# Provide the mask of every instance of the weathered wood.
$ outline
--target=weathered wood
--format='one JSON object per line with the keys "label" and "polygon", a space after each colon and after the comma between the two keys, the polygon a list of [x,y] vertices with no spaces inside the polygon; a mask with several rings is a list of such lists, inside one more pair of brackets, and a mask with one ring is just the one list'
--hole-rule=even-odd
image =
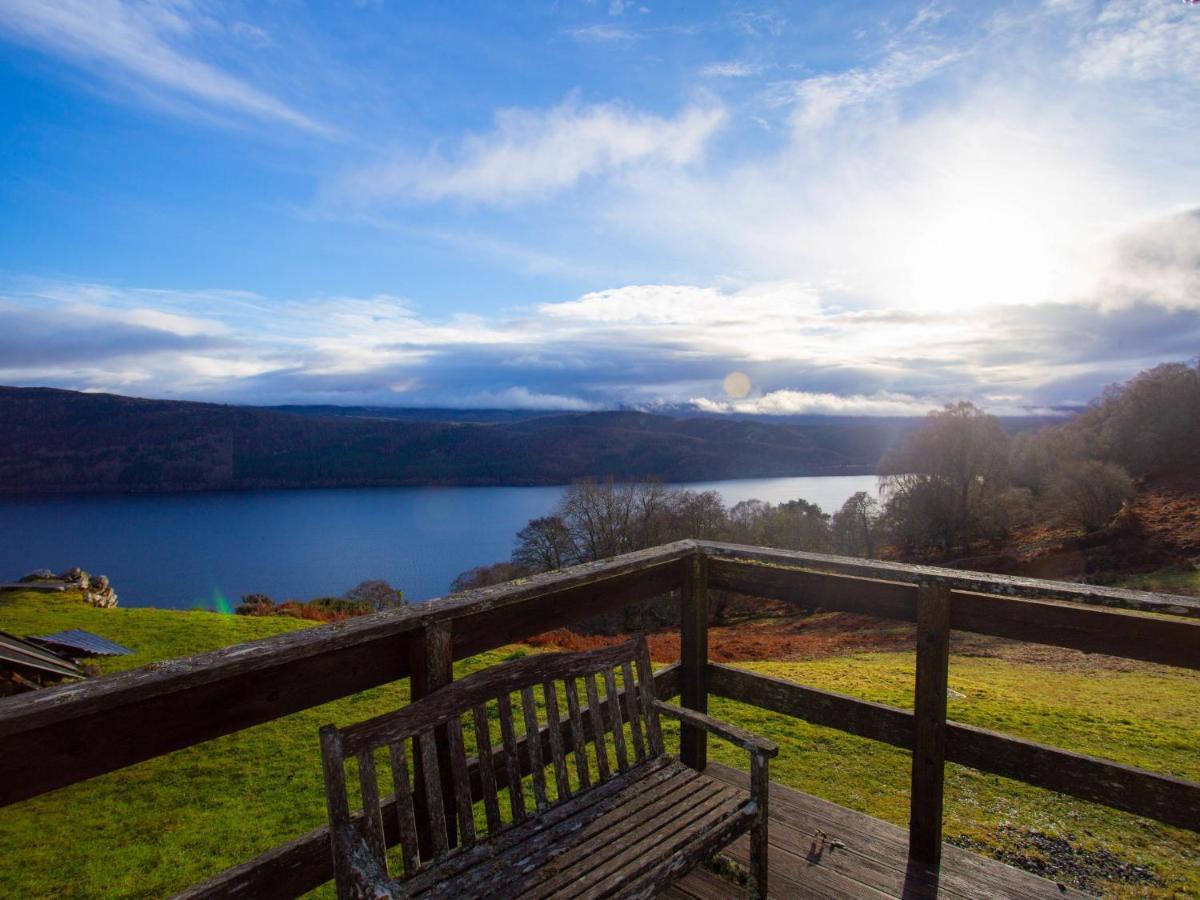
{"label": "weathered wood", "polygon": [[633,674],[633,668],[630,661],[625,661],[621,664],[623,683],[622,695],[625,699],[626,707],[625,714],[631,730],[631,740],[636,761],[640,762],[646,758],[646,749],[643,737],[641,719],[639,712],[635,680]]}
{"label": "weathered wood", "polygon": [[446,732],[449,749],[454,804],[457,810],[459,834],[463,844],[473,843],[476,837],[473,818],[471,780],[469,776],[461,717],[454,717],[446,724]]}
{"label": "weathered wood", "polygon": [[422,773],[426,799],[425,812],[429,819],[430,825],[429,829],[434,859],[439,859],[448,852],[447,827],[438,758],[437,739],[432,729],[416,735],[422,763]]}
{"label": "weathered wood", "polygon": [[520,776],[521,770],[521,763],[512,715],[510,695],[506,690],[498,696],[498,708],[505,759],[504,767],[508,785],[512,821],[522,821],[525,817],[525,809],[522,785]]}
{"label": "weathered wood", "polygon": [[751,753],[751,769],[750,778],[751,796],[754,806],[754,822],[750,832],[750,868],[751,890],[754,897],[766,900],[768,894],[769,876],[769,824],[769,759],[772,754],[760,751]]}
{"label": "weathered wood", "polygon": [[1200,618],[1200,599],[1177,595],[946,568],[732,544],[697,539],[694,544],[700,553],[713,563],[729,560],[753,563],[774,567],[782,566],[800,568],[817,575],[847,576],[857,578],[914,585],[931,578],[940,580],[955,591],[1037,599],[1052,599],[1096,606],[1104,606]]}
{"label": "weathered wood", "polygon": [[[340,735],[333,726],[324,726],[319,732],[326,797],[326,804],[330,828],[327,834],[350,826],[351,820],[345,781],[344,756]],[[340,880],[345,881],[349,878],[349,872],[340,856],[334,860],[336,874]],[[330,846],[327,836],[326,847]]]}
{"label": "weathered wood", "polygon": [[[698,554],[690,561],[680,594],[680,623],[681,706],[703,713],[707,713],[708,613],[708,560]],[[680,728],[680,760],[701,772],[707,766],[707,734],[702,730],[686,724]]]}
{"label": "weathered wood", "polygon": [[395,813],[398,838],[400,844],[405,877],[411,876],[416,870],[419,864],[419,848],[405,741],[398,741],[388,745],[394,785],[394,792],[392,803]]}
{"label": "weathered wood", "polygon": [[598,613],[665,594],[679,586],[679,562],[695,553],[693,542],[685,541],[493,587],[328,625],[263,639],[181,659],[153,663],[139,669],[0,700],[0,740],[7,751],[0,755],[0,805],[12,803],[85,779],[405,677],[410,674],[408,645],[430,621],[454,621],[454,657],[458,659],[574,621],[584,611]]}
{"label": "weathered wood", "polygon": [[[193,900],[217,900],[229,897],[254,898],[258,900],[285,900],[303,893],[329,880],[333,875],[332,861],[329,849],[330,836],[327,827],[321,827],[248,861],[228,869],[184,891],[180,896]],[[665,698],[678,695],[678,665],[673,663],[647,676],[655,686],[655,695]],[[569,752],[590,742],[592,735],[590,715],[579,715],[581,738],[576,742],[573,731],[564,733],[564,749]],[[393,813],[394,799],[388,798],[382,802],[386,837],[389,845],[400,839]],[[483,799],[483,789],[478,760],[468,760],[468,768],[472,778],[473,799]],[[505,758],[503,752],[493,756],[497,782],[506,779]],[[640,674],[642,664],[650,672],[649,655],[638,657]],[[523,768],[527,763],[527,754],[518,753]],[[607,716],[607,704],[601,704],[602,716]],[[555,807],[545,812],[544,817],[555,814]],[[406,872],[417,870],[415,861],[412,867],[406,866]],[[513,828],[502,831],[501,836],[513,833]],[[650,767],[656,763],[652,760],[645,764]],[[597,792],[607,786],[596,786]]]}
{"label": "weathered wood", "polygon": [[472,713],[477,746],[477,767],[481,784],[481,798],[484,804],[489,834],[494,833],[502,826],[497,797],[499,790],[495,773],[486,704],[474,705]]}
{"label": "weathered wood", "polygon": [[610,773],[605,735],[604,721],[597,690],[594,674],[588,674],[583,677],[588,701],[592,727],[592,742],[596,753],[599,776],[601,781],[607,780]]}
{"label": "weathered wood", "polygon": [[[450,684],[453,678],[452,623],[448,621],[430,621],[423,627],[419,641],[410,643],[411,695],[413,702],[424,698]],[[450,847],[455,846],[457,839],[453,801],[453,788],[445,721],[436,723],[435,738],[443,804],[442,817],[448,828],[447,840]],[[424,775],[425,755],[414,746],[415,803],[419,810],[424,810],[429,801],[429,794],[426,788],[427,780]],[[418,834],[422,856],[433,856],[435,844],[429,832],[433,819],[427,814],[417,816]],[[347,752],[357,753],[363,748],[391,744],[392,740],[382,740],[369,743],[357,742],[352,739],[346,744],[346,734],[343,730],[344,746],[352,747]]]}
{"label": "weathered wood", "polygon": [[[638,650],[635,661],[638,675],[638,696],[643,715],[651,756],[662,754],[664,750],[662,735],[655,700],[673,695],[674,691],[668,693],[660,689],[652,669],[648,649],[644,643]],[[677,689],[680,681],[680,669],[678,665],[671,675]]]}
{"label": "weathered wood", "polygon": [[939,862],[941,850],[943,806],[951,596],[949,588],[941,582],[930,580],[920,585],[918,592],[918,625],[916,659],[916,681],[914,705],[914,733],[910,801],[910,854],[916,859],[934,866]]}
{"label": "weathered wood", "polygon": [[913,747],[912,714],[908,711],[842,694],[801,685],[775,677],[758,674],[720,664],[709,664],[709,688],[713,694],[805,720],[814,724],[834,728],[906,749]]}
{"label": "weathered wood", "polygon": [[[951,721],[947,723],[945,760],[1178,826],[1200,831],[1200,784]],[[911,750],[913,746],[913,714],[908,711],[717,664],[710,664],[710,689],[713,694]]]}
{"label": "weathered wood", "polygon": [[541,742],[535,738],[539,732],[536,703],[531,686],[526,685],[520,690],[525,728],[525,747],[528,755],[532,782],[534,790],[536,807],[541,811],[548,805],[544,760],[541,752]]}
{"label": "weathered wood", "polygon": [[551,751],[551,759],[555,777],[557,799],[561,800],[570,796],[571,792],[568,774],[565,760],[564,745],[561,731],[562,723],[559,712],[555,685],[548,681],[542,684],[543,697],[547,713],[547,729]]}
{"label": "weathered wood", "polygon": [[702,713],[656,700],[653,708],[660,713],[666,714],[684,723],[718,736],[735,745],[754,753],[762,753],[773,758],[778,752],[778,747],[774,742]]}
{"label": "weathered wood", "polygon": [[361,794],[363,799],[362,833],[371,856],[378,862],[386,876],[387,866],[385,853],[386,849],[373,751],[361,751],[357,756]]}
{"label": "weathered wood", "polygon": [[587,743],[580,708],[576,679],[568,676],[565,680],[565,688],[568,706],[571,732],[578,780],[581,789],[586,789],[591,786],[590,769],[586,751]]}
{"label": "weathered wood", "polygon": [[613,737],[618,771],[625,771],[629,766],[629,760],[624,736],[623,719],[620,700],[616,686],[613,668],[606,668],[603,673],[606,687],[606,701],[609,707],[609,722]]}

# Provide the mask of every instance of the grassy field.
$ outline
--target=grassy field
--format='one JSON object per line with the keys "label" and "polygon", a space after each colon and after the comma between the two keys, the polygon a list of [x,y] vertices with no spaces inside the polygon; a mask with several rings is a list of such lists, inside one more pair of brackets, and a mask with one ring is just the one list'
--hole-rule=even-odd
{"label": "grassy field", "polygon": [[[321,723],[356,721],[408,702],[408,683],[399,682],[194,747],[0,810],[0,834],[6,862],[0,866],[0,896],[139,897],[168,893],[264,851],[325,821],[316,732]],[[1200,781],[1200,675],[1158,667],[1060,669],[988,657],[955,655],[952,660],[950,713],[954,719]],[[1084,879],[1092,889],[1117,896],[1200,896],[1200,836],[956,766],[949,767],[946,833],[953,842],[1037,868],[1050,862],[1073,869],[1057,877]],[[906,823],[909,756],[898,749],[715,698],[713,713],[770,736],[782,746],[772,771],[773,779],[898,824]],[[0,594],[0,629],[24,635],[80,626],[139,650],[138,656],[108,661],[107,671],[304,627],[300,620],[233,617],[201,612],[88,609],[69,597]],[[910,652],[875,652],[801,661],[736,663],[749,669],[898,706],[912,706],[913,659]],[[526,651],[508,647],[456,665],[458,676]],[[712,742],[712,758],[744,769],[743,754]]]}

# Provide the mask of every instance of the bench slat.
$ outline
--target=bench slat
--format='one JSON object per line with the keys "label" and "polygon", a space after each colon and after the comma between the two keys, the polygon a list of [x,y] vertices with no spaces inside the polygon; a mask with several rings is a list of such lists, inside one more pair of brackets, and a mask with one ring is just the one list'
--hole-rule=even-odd
{"label": "bench slat", "polygon": [[558,800],[563,800],[572,795],[565,761],[564,746],[561,731],[562,724],[558,707],[556,686],[548,681],[542,684],[542,691],[547,713],[547,727],[556,782]]}
{"label": "bench slat", "polygon": [[570,723],[576,767],[580,790],[586,790],[591,787],[590,770],[586,748],[586,742],[580,706],[576,679],[572,677],[564,680],[566,691]]}
{"label": "bench slat", "polygon": [[595,674],[586,674],[584,678],[586,692],[593,729],[593,738],[597,759],[597,765],[601,782],[609,778],[610,773],[603,721],[596,683]]}
{"label": "bench slat", "polygon": [[541,741],[537,738],[539,731],[536,703],[531,685],[520,690],[526,738],[525,744],[530,763],[530,772],[534,790],[536,807],[539,811],[548,807],[548,799],[546,787],[545,768],[541,750]]}
{"label": "bench slat", "polygon": [[637,762],[643,761],[646,756],[641,724],[641,719],[637,701],[634,677],[631,662],[627,660],[621,664],[627,716],[629,720],[634,754]]}
{"label": "bench slat", "polygon": [[465,846],[474,842],[476,838],[472,805],[471,785],[468,771],[462,721],[457,715],[446,724],[446,733],[449,752],[455,803],[458,817],[461,844]]}
{"label": "bench slat", "polygon": [[419,733],[417,737],[422,763],[422,771],[425,789],[425,812],[428,817],[435,860],[442,858],[448,851],[447,828],[434,730],[430,729]]}
{"label": "bench slat", "polygon": [[405,738],[388,744],[396,798],[395,806],[405,877],[410,877],[417,869],[419,865],[418,841],[413,802],[413,793],[410,781]]}
{"label": "bench slat", "polygon": [[638,691],[649,742],[651,756],[657,756],[665,753],[658,714],[654,704],[655,699],[653,673],[647,645],[643,640],[639,645],[636,655],[636,662],[639,686]]}
{"label": "bench slat", "polygon": [[472,711],[482,791],[489,836],[501,827],[501,819],[497,797],[499,788],[496,779],[486,704],[481,704],[474,707]]}
{"label": "bench slat", "polygon": [[603,670],[606,690],[606,700],[609,706],[612,730],[618,770],[623,772],[629,768],[629,762],[624,735],[623,718],[618,694],[615,681],[614,671],[610,666]]}
{"label": "bench slat", "polygon": [[522,821],[526,814],[520,774],[521,770],[512,715],[511,699],[506,691],[498,696],[498,707],[503,745],[506,759],[505,763],[510,799],[510,805],[513,821]]}
{"label": "bench slat", "polygon": [[386,872],[386,846],[379,797],[378,785],[374,759],[374,751],[364,749],[357,754],[360,784],[363,802],[362,832],[373,857],[383,860],[383,867]]}

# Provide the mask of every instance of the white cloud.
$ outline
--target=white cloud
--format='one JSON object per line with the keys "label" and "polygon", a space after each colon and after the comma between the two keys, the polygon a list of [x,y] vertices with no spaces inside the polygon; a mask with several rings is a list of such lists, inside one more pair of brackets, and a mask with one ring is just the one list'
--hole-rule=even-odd
{"label": "white cloud", "polygon": [[585,43],[608,43],[628,41],[636,39],[636,35],[627,29],[616,25],[599,24],[566,30],[565,34],[574,40]]}
{"label": "white cloud", "polygon": [[700,70],[701,76],[716,77],[742,78],[761,74],[763,67],[756,63],[734,60],[735,61],[716,62],[703,66]]}
{"label": "white cloud", "polygon": [[[211,107],[322,133],[325,128],[290,105],[207,62],[180,46],[193,36],[195,11],[187,0],[147,0],[138,3],[127,0],[5,0],[0,6],[0,31],[12,38],[71,60],[107,78],[120,77],[139,89],[163,92]],[[246,23],[236,23],[241,38],[270,39],[263,31]]]}
{"label": "white cloud", "polygon": [[759,396],[735,400],[721,399],[715,400],[704,397],[691,398],[700,411],[716,414],[734,413],[772,415],[845,415],[868,416],[920,416],[937,407],[928,400],[920,400],[908,395],[883,392],[871,395],[852,394],[844,395],[788,390],[778,390]]}
{"label": "white cloud", "polygon": [[1103,5],[1099,15],[1087,25],[1077,43],[1074,63],[1079,77],[1091,81],[1109,81],[1115,79],[1132,79],[1140,81],[1167,78],[1194,78],[1200,74],[1200,14],[1183,3],[1165,3],[1160,0],[1112,0]]}
{"label": "white cloud", "polygon": [[546,111],[510,109],[497,112],[493,131],[466,137],[452,160],[434,156],[422,161],[402,160],[360,171],[339,183],[338,190],[368,204],[399,197],[428,201],[452,199],[494,203],[544,196],[573,187],[582,179],[640,165],[680,167],[699,160],[709,140],[725,120],[724,111],[718,107],[688,107],[673,118],[665,118],[614,104],[583,106],[573,99]]}

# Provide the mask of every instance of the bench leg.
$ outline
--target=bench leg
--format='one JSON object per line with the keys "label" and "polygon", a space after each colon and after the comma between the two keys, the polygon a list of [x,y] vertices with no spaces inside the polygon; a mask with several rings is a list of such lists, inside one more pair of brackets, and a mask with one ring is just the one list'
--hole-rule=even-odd
{"label": "bench leg", "polygon": [[766,900],[768,879],[768,788],[769,780],[768,759],[766,755],[761,753],[752,753],[751,764],[751,795],[757,807],[755,822],[750,832],[750,888],[751,896],[760,900]]}

